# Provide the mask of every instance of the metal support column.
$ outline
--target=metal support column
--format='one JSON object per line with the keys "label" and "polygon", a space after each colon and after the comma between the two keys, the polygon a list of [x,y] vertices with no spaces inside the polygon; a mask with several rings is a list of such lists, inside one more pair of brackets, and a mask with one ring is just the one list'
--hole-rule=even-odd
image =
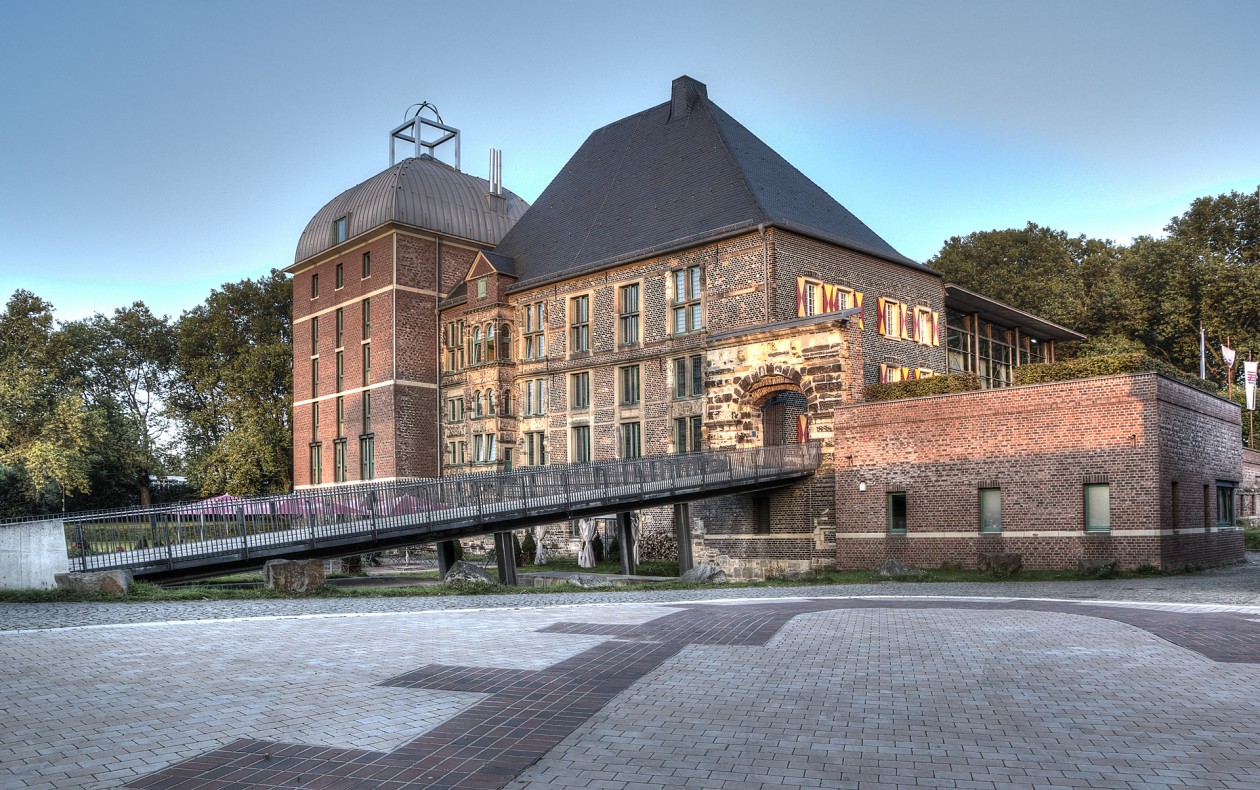
{"label": "metal support column", "polygon": [[513,532],[495,532],[495,545],[499,579],[500,584],[510,586],[517,586],[516,565],[513,537]]}
{"label": "metal support column", "polygon": [[448,572],[455,562],[456,553],[455,546],[456,541],[452,540],[444,540],[436,543],[438,565],[440,577],[444,580]]}
{"label": "metal support column", "polygon": [[636,571],[633,552],[634,546],[634,539],[630,512],[619,512],[616,519],[617,527],[617,536],[620,549],[620,556],[621,574],[626,575],[634,575]]}
{"label": "metal support column", "polygon": [[679,576],[694,567],[694,560],[692,550],[692,538],[689,511],[689,503],[684,502],[675,504],[673,508],[673,516],[678,548],[679,566]]}

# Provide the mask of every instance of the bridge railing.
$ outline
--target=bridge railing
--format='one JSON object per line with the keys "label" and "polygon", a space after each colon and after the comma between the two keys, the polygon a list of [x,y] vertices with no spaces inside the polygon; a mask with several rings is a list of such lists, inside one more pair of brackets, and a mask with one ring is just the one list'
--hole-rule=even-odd
{"label": "bridge railing", "polygon": [[525,467],[509,472],[479,473],[319,488],[284,495],[244,498],[228,497],[149,508],[65,515],[64,521],[70,566],[74,570],[187,565],[199,559],[229,556],[246,560],[289,547],[294,551],[355,545],[412,533],[420,544],[428,531],[503,523],[555,514],[558,521],[573,513],[604,508],[635,509],[680,496],[718,495],[724,489],[801,476],[817,469],[822,455],[818,442],[808,444],[647,457],[595,463]]}

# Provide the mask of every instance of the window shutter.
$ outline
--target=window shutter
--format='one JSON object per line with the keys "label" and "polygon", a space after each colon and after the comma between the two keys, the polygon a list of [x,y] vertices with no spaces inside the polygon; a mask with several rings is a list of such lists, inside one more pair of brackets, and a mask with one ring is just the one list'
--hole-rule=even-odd
{"label": "window shutter", "polygon": [[888,334],[886,325],[885,306],[885,299],[881,297],[877,299],[877,303],[878,331],[880,335],[884,335]]}
{"label": "window shutter", "polygon": [[859,330],[864,330],[864,320],[863,297],[863,293],[854,291],[854,306],[858,309],[857,320]]}
{"label": "window shutter", "polygon": [[931,346],[939,346],[940,342],[939,323],[939,313],[935,311],[931,313],[931,323],[932,331]]}
{"label": "window shutter", "polygon": [[798,277],[797,290],[797,317],[803,317],[806,315],[805,292],[805,279]]}
{"label": "window shutter", "polygon": [[904,339],[913,337],[907,325],[907,317],[909,313],[906,304],[902,303],[897,305],[900,327],[900,331],[899,336]]}
{"label": "window shutter", "polygon": [[888,371],[886,363],[879,363],[879,383],[888,383]]}
{"label": "window shutter", "polygon": [[808,420],[807,415],[803,414],[798,416],[797,425],[797,444],[805,444],[808,440]]}
{"label": "window shutter", "polygon": [[910,379],[912,371],[909,367],[902,367],[901,370],[901,380],[905,381]]}

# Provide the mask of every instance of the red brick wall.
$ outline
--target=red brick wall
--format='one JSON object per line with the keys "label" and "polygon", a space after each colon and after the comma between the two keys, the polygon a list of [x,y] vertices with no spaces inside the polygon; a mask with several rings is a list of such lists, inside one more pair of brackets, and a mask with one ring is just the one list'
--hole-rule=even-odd
{"label": "red brick wall", "polygon": [[[955,395],[854,405],[836,412],[837,564],[846,568],[869,568],[890,557],[930,568],[952,560],[974,568],[980,551],[1019,551],[1027,567],[1072,568],[1083,558],[1118,559],[1125,568],[1146,565],[1166,568],[1240,561],[1242,540],[1237,530],[1203,529],[1203,485],[1209,485],[1209,507],[1215,508],[1215,480],[1238,480],[1241,474],[1238,407],[1155,374],[1137,374]],[[1105,481],[1110,485],[1111,531],[1086,534],[1084,527],[1084,483]],[[979,490],[982,486],[1001,488],[1002,535],[979,534]],[[888,533],[887,493],[900,490],[907,494],[907,531],[903,536]],[[1171,482],[1177,480],[1182,516],[1176,533],[1171,524]]]}

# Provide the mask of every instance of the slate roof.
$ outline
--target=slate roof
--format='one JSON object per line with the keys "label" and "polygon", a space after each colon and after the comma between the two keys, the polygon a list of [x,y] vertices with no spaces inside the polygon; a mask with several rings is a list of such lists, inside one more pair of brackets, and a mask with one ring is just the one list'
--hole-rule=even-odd
{"label": "slate roof", "polygon": [[348,239],[388,222],[394,221],[489,245],[496,245],[516,220],[523,215],[528,205],[523,199],[505,189],[501,197],[491,196],[489,181],[458,170],[426,155],[406,159],[342,193],[326,204],[308,223],[299,240],[295,254],[295,264],[336,246],[333,236],[333,222],[342,216],[348,219]]}
{"label": "slate roof", "polygon": [[703,84],[685,76],[674,80],[671,100],[594,131],[534,203],[503,238],[494,252],[513,259],[520,279],[513,291],[755,228],[760,224],[774,225],[915,268],[931,270],[901,254],[791,164],[711,101]]}

